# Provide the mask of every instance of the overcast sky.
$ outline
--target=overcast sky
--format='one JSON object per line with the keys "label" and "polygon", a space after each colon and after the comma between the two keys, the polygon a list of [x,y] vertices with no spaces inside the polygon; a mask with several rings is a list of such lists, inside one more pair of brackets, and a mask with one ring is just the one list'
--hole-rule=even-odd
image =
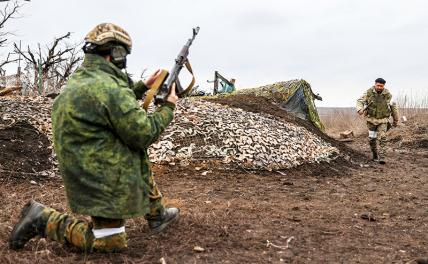
{"label": "overcast sky", "polygon": [[20,10],[23,17],[7,25],[7,29],[14,30],[17,35],[10,40],[22,40],[22,45],[51,42],[53,38],[69,31],[73,33],[72,41],[79,42],[97,23],[110,22],[120,25],[130,33],[134,44],[133,51],[128,60],[129,72],[139,74],[145,67],[151,71],[157,68],[171,68],[174,58],[185,42],[191,35],[191,28],[198,25],[201,30],[191,49],[190,58],[200,87],[212,87],[205,81],[213,78],[215,69],[227,77],[237,79],[237,88],[253,87],[302,77],[311,84],[315,93],[319,93],[325,100],[317,106],[355,106],[355,100],[379,77],[387,79],[387,86],[395,95],[401,93],[428,95],[428,0],[298,0],[222,0],[208,1],[198,0],[130,1],[105,0],[101,1],[75,0],[31,0]]}

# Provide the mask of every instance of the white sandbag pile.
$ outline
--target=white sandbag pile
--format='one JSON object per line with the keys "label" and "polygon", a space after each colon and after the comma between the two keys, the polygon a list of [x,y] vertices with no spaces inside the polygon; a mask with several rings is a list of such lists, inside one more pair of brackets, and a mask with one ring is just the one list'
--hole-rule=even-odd
{"label": "white sandbag pile", "polygon": [[285,169],[304,164],[328,160],[340,151],[328,143],[302,127],[276,120],[273,116],[248,112],[243,110],[205,101],[186,99],[180,101],[177,108],[173,125],[168,127],[159,141],[152,145],[149,151],[150,159],[154,162],[168,162],[213,159],[221,159],[224,163],[235,164],[248,168],[259,169]]}

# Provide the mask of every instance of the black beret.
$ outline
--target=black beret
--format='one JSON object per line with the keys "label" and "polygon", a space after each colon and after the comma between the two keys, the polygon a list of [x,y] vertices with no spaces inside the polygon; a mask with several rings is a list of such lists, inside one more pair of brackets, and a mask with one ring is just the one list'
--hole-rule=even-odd
{"label": "black beret", "polygon": [[375,83],[386,84],[386,81],[382,78],[377,78],[375,81]]}

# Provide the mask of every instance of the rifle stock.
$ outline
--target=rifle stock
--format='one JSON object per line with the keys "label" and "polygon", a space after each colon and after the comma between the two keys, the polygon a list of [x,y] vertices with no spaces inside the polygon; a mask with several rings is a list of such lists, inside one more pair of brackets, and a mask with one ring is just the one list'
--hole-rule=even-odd
{"label": "rifle stock", "polygon": [[[145,110],[154,98],[155,104],[160,104],[166,101],[166,99],[170,92],[170,90],[173,84],[176,83],[176,93],[178,97],[182,97],[186,95],[193,87],[195,80],[191,66],[188,59],[189,49],[199,31],[199,27],[195,27],[197,28],[193,28],[193,36],[187,42],[183,47],[175,60],[175,63],[171,71],[162,70],[161,75],[151,87],[150,91],[146,97],[145,101],[148,100],[147,106],[144,106]],[[188,87],[185,89],[181,86],[178,77],[180,72],[184,66],[190,72],[192,76],[192,80]],[[151,94],[148,96],[150,92]]]}
{"label": "rifle stock", "polygon": [[163,84],[169,75],[169,73],[167,70],[163,69],[161,69],[161,71],[155,81],[151,86],[149,91],[147,93],[143,103],[143,107],[146,111],[148,108],[148,107],[153,99],[159,91],[160,88]]}

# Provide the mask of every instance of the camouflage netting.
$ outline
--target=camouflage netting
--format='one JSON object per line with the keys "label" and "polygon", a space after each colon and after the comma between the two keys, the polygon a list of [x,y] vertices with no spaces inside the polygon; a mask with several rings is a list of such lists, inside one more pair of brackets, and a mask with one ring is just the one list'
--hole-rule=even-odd
{"label": "camouflage netting", "polygon": [[300,118],[310,121],[323,132],[325,128],[319,117],[314,101],[314,94],[309,83],[304,80],[293,80],[285,82],[279,82],[269,85],[254,88],[239,90],[238,93],[247,94],[252,94],[269,98],[279,104],[285,110]]}
{"label": "camouflage netting", "polygon": [[178,105],[173,125],[168,127],[160,140],[153,145],[149,150],[150,159],[154,162],[170,162],[179,161],[183,163],[193,160],[220,160],[224,163],[252,169],[286,169],[307,163],[319,162],[332,159],[338,153],[337,149],[304,128],[296,125],[279,121],[267,114],[251,113],[243,110],[201,100],[193,99],[183,99]]}

